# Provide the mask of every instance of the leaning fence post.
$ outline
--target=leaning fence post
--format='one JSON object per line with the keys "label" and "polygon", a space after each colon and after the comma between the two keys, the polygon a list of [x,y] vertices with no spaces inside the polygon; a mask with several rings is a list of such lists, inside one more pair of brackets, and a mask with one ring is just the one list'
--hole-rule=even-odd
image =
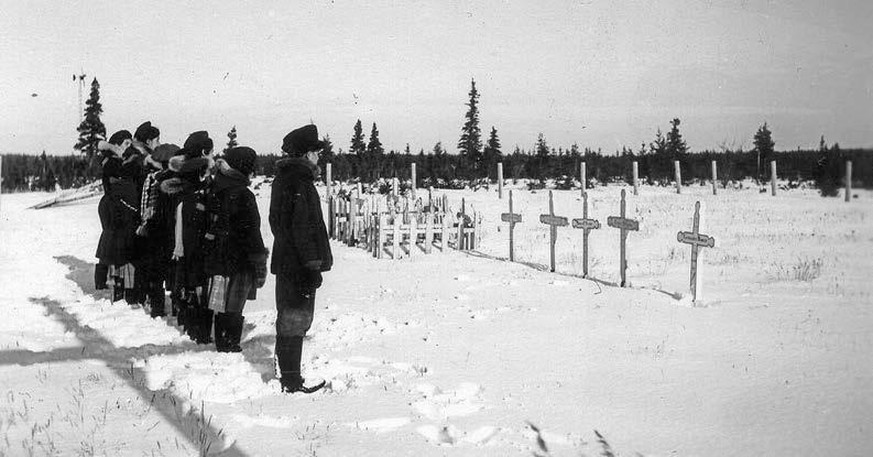
{"label": "leaning fence post", "polygon": [[681,176],[680,163],[678,160],[674,161],[674,171],[675,175],[676,187],[677,194],[681,194],[681,187],[682,185],[681,180]]}

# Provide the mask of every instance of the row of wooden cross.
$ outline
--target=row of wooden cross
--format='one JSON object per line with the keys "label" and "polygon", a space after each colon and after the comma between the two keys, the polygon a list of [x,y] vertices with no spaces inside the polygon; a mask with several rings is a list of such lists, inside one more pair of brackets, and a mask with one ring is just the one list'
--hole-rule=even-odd
{"label": "row of wooden cross", "polygon": [[[699,285],[697,271],[697,262],[699,249],[703,247],[715,247],[715,241],[713,237],[699,233],[700,201],[695,203],[692,232],[680,231],[677,235],[677,240],[682,243],[689,244],[692,248],[690,284],[693,301],[697,301]],[[639,230],[639,221],[626,217],[626,191],[622,188],[619,216],[608,216],[606,225],[620,230],[620,286],[625,288],[626,282],[627,259],[626,254],[626,244],[628,233]],[[572,228],[581,229],[583,234],[583,277],[588,278],[588,240],[590,232],[601,228],[600,221],[588,217],[588,192],[582,193],[583,201],[583,218],[572,218]],[[549,213],[540,215],[539,219],[540,223],[548,225],[550,229],[550,271],[555,272],[555,251],[558,228],[571,225],[567,217],[555,215],[552,191],[549,191]],[[515,225],[522,222],[522,215],[513,211],[513,197],[510,189],[509,194],[509,213],[501,213],[501,220],[509,224],[509,260],[514,262],[514,233]]]}

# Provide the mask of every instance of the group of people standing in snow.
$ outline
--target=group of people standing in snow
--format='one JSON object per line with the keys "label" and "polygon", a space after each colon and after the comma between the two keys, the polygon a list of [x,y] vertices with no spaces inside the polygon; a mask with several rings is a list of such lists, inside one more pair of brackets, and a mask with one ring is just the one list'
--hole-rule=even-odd
{"label": "group of people standing in snow", "polygon": [[[104,194],[97,208],[102,228],[96,255],[95,288],[112,290],[112,302],[123,300],[133,306],[143,306],[153,318],[161,318],[169,313],[196,344],[214,344],[218,352],[241,352],[244,306],[266,282],[268,253],[261,235],[261,217],[254,195],[249,188],[256,167],[257,153],[249,147],[237,146],[215,155],[213,142],[205,130],[191,133],[182,146],[160,143],[160,129],[145,121],[132,133],[122,129],[100,144]],[[313,183],[320,173],[317,162],[324,143],[319,140],[316,126],[310,124],[289,132],[283,139],[282,150],[287,156],[277,162],[277,173],[272,187],[269,221],[274,240],[271,270],[276,276],[276,358],[283,392],[315,392],[325,384],[307,385],[301,375],[302,342],[313,321],[315,293],[322,283],[322,272],[330,270],[333,262],[319,197]]]}

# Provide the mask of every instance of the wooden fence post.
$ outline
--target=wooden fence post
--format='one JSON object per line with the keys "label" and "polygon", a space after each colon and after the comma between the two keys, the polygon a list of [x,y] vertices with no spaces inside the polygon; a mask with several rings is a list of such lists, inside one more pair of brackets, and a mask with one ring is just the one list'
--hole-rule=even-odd
{"label": "wooden fence post", "polygon": [[398,196],[399,194],[399,182],[397,177],[395,176],[392,180],[392,192],[394,196]]}
{"label": "wooden fence post", "polygon": [[772,161],[771,162],[771,190],[772,196],[776,196],[777,194],[776,180],[777,172],[777,168],[776,161],[774,160]]}
{"label": "wooden fence post", "polygon": [[416,199],[417,183],[417,174],[416,163],[411,163],[411,195],[414,201]]}
{"label": "wooden fence post", "polygon": [[326,167],[325,179],[326,191],[326,199],[331,196],[332,184],[332,164],[327,162]]}
{"label": "wooden fence post", "polygon": [[638,163],[637,161],[633,161],[632,166],[632,177],[633,183],[634,195],[638,195],[638,189],[639,185],[638,178]]}
{"label": "wooden fence post", "polygon": [[681,194],[681,186],[682,188],[681,176],[680,163],[677,159],[675,162],[674,160],[674,171],[676,184],[676,188],[677,194]]}
{"label": "wooden fence post", "polygon": [[852,196],[852,161],[848,160],[846,163],[845,186],[845,201],[850,203]]}
{"label": "wooden fence post", "polygon": [[499,199],[502,199],[503,195],[503,164],[504,163],[500,162],[497,165],[497,179]]}
{"label": "wooden fence post", "polygon": [[717,164],[715,160],[712,160],[711,163],[712,185],[712,189],[713,195],[717,195]]}
{"label": "wooden fence post", "polygon": [[585,162],[581,162],[580,169],[581,189],[581,194],[584,195],[587,191],[586,192],[587,186],[587,175],[586,164]]}

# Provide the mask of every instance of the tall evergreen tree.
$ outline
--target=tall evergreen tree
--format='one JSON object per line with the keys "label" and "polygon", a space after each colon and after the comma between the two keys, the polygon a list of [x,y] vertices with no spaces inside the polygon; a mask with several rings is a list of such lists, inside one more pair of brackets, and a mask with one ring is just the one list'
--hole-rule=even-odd
{"label": "tall evergreen tree", "polygon": [[492,127],[488,141],[483,152],[484,157],[486,160],[491,159],[502,157],[501,145],[498,136],[496,128],[492,126]]}
{"label": "tall evergreen tree", "polygon": [[687,146],[679,131],[678,126],[680,125],[680,121],[677,117],[670,122],[671,126],[671,130],[668,132],[666,140],[666,150],[674,160],[678,160],[682,156],[688,152]]}
{"label": "tall evergreen tree", "polygon": [[85,116],[78,128],[79,136],[78,142],[75,144],[74,149],[84,153],[90,160],[97,156],[97,147],[99,141],[106,138],[106,129],[100,118],[103,111],[99,92],[100,87],[99,83],[95,77],[92,81],[90,94],[84,112]]}
{"label": "tall evergreen tree", "polygon": [[549,156],[550,150],[548,146],[544,137],[543,133],[539,133],[536,146],[536,155],[541,158]]}
{"label": "tall evergreen tree", "polygon": [[224,147],[224,152],[226,152],[230,149],[234,147],[238,146],[237,137],[237,131],[235,125],[234,125],[227,135],[229,139],[225,148]]}
{"label": "tall evergreen tree", "polygon": [[476,88],[475,80],[471,80],[471,89],[469,93],[468,110],[465,116],[466,120],[462,129],[462,133],[457,146],[461,156],[466,158],[475,168],[479,168],[482,158],[482,147],[481,132],[479,124],[479,110],[478,105],[479,97],[479,93]]}
{"label": "tall evergreen tree", "polygon": [[366,148],[368,155],[372,156],[376,156],[384,154],[384,149],[381,142],[379,138],[379,132],[376,124],[374,121],[372,128],[369,141],[368,142]]}
{"label": "tall evergreen tree", "polygon": [[759,180],[764,179],[764,175],[763,170],[769,170],[769,167],[766,166],[773,158],[775,143],[772,139],[771,131],[769,130],[766,121],[757,131],[753,138],[754,148],[757,154],[758,168],[758,176]]}
{"label": "tall evergreen tree", "polygon": [[351,154],[362,155],[366,150],[366,145],[364,141],[364,135],[362,132],[362,124],[360,119],[358,119],[354,127],[354,133],[351,139],[351,143],[349,151]]}

